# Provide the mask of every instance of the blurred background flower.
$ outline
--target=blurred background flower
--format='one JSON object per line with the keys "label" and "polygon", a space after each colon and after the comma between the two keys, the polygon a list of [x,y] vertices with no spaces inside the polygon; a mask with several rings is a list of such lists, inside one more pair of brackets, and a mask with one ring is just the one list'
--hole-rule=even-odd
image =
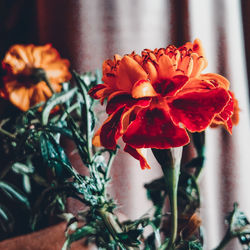
{"label": "blurred background flower", "polygon": [[12,46],[7,52],[2,62],[2,66],[6,73],[3,78],[3,83],[0,90],[0,94],[3,93],[2,96],[11,102],[16,106],[23,111],[27,111],[31,107],[41,102],[45,102],[48,98],[52,96],[52,92],[58,92],[61,90],[63,82],[70,80],[71,76],[69,69],[70,62],[66,59],[62,59],[58,51],[49,44],[42,46],[36,46],[32,44],[22,45],[17,44]]}

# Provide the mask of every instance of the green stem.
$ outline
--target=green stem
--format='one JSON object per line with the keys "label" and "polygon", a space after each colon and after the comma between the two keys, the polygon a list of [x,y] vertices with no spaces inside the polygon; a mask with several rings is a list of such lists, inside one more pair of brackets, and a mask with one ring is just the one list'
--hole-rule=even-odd
{"label": "green stem", "polygon": [[228,230],[224,237],[220,243],[214,250],[220,250],[224,248],[229,242],[233,237],[231,235],[229,231]]}
{"label": "green stem", "polygon": [[171,213],[171,230],[170,241],[169,241],[167,249],[172,249],[173,246],[176,239],[177,233],[178,219],[177,200],[177,191],[179,176],[180,166],[179,164],[175,166],[166,167],[162,167],[163,172],[166,183],[169,193],[169,197]]}
{"label": "green stem", "polygon": [[99,213],[102,218],[105,225],[110,233],[112,237],[117,243],[122,250],[131,250],[134,248],[128,247],[120,242],[119,240],[118,233],[121,233],[122,231],[120,227],[114,219],[112,214],[108,212],[103,209],[101,209],[97,211],[99,212]]}
{"label": "green stem", "polygon": [[12,139],[16,140],[16,136],[1,128],[0,129],[0,133],[1,133],[6,136]]}
{"label": "green stem", "polygon": [[[168,242],[164,242],[160,249],[167,249],[169,250],[174,249],[174,245],[176,240],[177,235],[178,223],[178,217],[177,198],[178,180],[179,182],[180,167],[182,152],[182,147],[177,147],[179,148],[173,148],[167,151],[157,151],[159,152],[153,151],[155,156],[159,155],[158,156],[158,162],[161,163],[161,167],[164,174],[164,177],[169,195],[170,206],[171,212],[171,229],[170,238]],[[164,160],[163,156],[164,153],[166,153],[165,158]]]}
{"label": "green stem", "polygon": [[105,174],[105,180],[108,180],[110,173],[112,164],[116,155],[116,151],[112,152],[114,151],[110,152],[110,156],[109,160],[107,164],[107,168]]}

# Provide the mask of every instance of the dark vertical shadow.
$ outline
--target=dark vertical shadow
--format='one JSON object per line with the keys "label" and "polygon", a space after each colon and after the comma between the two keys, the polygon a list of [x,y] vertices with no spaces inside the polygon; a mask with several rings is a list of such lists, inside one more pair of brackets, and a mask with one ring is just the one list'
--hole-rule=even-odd
{"label": "dark vertical shadow", "polygon": [[188,5],[189,1],[187,0],[171,0],[170,3],[170,35],[172,43],[177,47],[181,46],[184,43],[190,40],[190,30],[189,25],[190,27],[189,20],[189,10]]}
{"label": "dark vertical shadow", "polygon": [[20,44],[37,43],[37,33],[36,18],[35,5],[35,1],[29,0],[21,0],[17,1],[1,0],[0,3],[0,59],[4,58],[4,55],[11,45],[19,43]]}
{"label": "dark vertical shadow", "polygon": [[250,45],[250,14],[249,16],[250,10],[250,1],[246,0],[241,0],[242,16],[243,26],[244,36],[245,48],[247,67],[248,82],[249,92],[249,96],[250,94]]}
{"label": "dark vertical shadow", "polygon": [[78,61],[80,48],[84,47],[84,44],[79,44],[80,38],[79,39],[80,30],[79,19],[80,1],[54,0],[55,1],[45,0],[37,0],[37,14],[39,34],[39,43],[43,44],[47,43],[51,43],[59,52],[63,57],[69,59],[71,62],[72,69],[80,70]]}
{"label": "dark vertical shadow", "polygon": [[[236,188],[237,184],[235,179],[236,173],[236,163],[234,162],[235,158],[235,153],[232,136],[224,129],[220,127],[220,135],[218,139],[220,144],[219,152],[220,158],[217,162],[218,171],[216,174],[220,175],[220,180],[218,193],[220,194],[218,197],[220,222],[218,223],[221,229],[221,238],[224,233],[226,226],[224,220],[225,216],[231,211],[233,207],[233,203],[237,197]],[[224,0],[214,1],[213,7],[214,13],[218,13],[218,10],[220,10],[219,15],[215,14],[214,16],[215,20],[215,27],[216,51],[215,55],[217,64],[217,73],[224,76],[228,78],[230,70],[234,70],[229,66],[228,59],[228,53],[230,53],[228,46],[231,41],[227,39],[226,28],[227,25],[226,20],[226,14],[227,16]],[[233,241],[230,246],[232,249],[236,249]]]}

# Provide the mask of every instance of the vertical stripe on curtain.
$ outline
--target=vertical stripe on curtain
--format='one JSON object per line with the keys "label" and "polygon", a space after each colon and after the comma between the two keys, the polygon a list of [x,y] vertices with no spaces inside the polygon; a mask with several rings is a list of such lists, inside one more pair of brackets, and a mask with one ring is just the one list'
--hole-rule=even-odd
{"label": "vertical stripe on curtain", "polygon": [[[207,158],[202,183],[203,205],[201,210],[204,220],[204,226],[206,229],[207,240],[206,241],[207,249],[210,249],[216,245],[223,236],[225,231],[224,218],[225,214],[232,209],[234,200],[239,202],[240,207],[249,217],[250,201],[248,197],[249,183],[248,178],[250,171],[247,166],[250,159],[248,151],[249,145],[249,106],[245,56],[243,32],[240,2],[236,0],[230,1],[205,1],[199,2],[192,0],[190,2],[191,24],[191,37],[200,37],[204,45],[209,64],[206,72],[214,72],[219,73],[228,78],[231,84],[231,88],[239,100],[239,104],[241,109],[239,125],[233,129],[233,135],[231,136],[221,129],[210,129],[207,133]],[[228,249],[240,249],[239,243],[235,240]]]}

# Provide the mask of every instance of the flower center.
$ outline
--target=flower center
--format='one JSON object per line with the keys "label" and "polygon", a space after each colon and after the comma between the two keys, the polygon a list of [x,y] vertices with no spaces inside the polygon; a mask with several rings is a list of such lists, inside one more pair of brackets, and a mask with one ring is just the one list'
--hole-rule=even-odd
{"label": "flower center", "polygon": [[153,86],[154,88],[157,93],[163,96],[165,96],[169,93],[173,91],[176,87],[174,82],[170,79],[165,79],[163,80],[162,80],[153,84]]}
{"label": "flower center", "polygon": [[45,81],[46,79],[46,74],[44,70],[45,69],[39,68],[30,68],[29,72],[21,74],[18,75],[18,81],[22,82],[23,83],[28,86],[32,86],[37,84],[42,81]]}

